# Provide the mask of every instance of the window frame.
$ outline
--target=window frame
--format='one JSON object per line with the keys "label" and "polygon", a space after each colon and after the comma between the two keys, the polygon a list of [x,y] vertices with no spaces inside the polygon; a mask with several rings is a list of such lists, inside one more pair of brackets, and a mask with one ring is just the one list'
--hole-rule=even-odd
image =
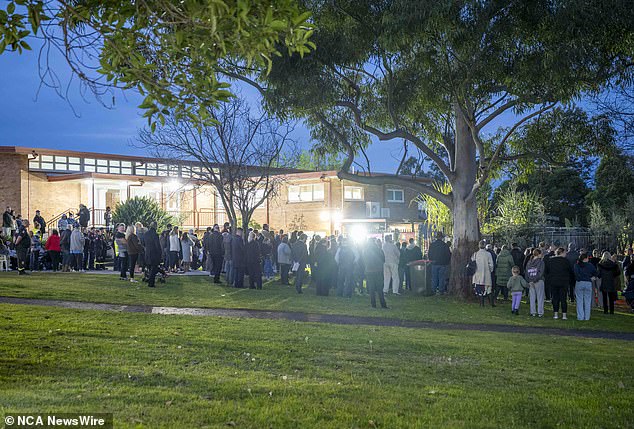
{"label": "window frame", "polygon": [[[387,203],[404,203],[405,201],[404,189],[394,188],[387,188],[386,191],[386,199]],[[399,200],[392,198],[392,200],[389,196],[391,192],[394,198],[396,192],[400,192],[402,198],[403,199]]]}
{"label": "window frame", "polygon": [[[364,201],[364,189],[362,186],[350,185],[344,185],[344,200],[347,201]],[[358,198],[354,198],[354,190],[357,190],[357,188],[360,192],[360,197]],[[347,196],[346,194],[348,190],[351,190],[350,196]]]}

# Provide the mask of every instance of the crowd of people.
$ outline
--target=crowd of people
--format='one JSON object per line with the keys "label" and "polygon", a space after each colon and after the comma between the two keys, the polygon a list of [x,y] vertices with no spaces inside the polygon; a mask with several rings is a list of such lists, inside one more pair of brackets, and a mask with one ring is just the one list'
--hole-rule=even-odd
{"label": "crowd of people", "polygon": [[576,303],[577,320],[590,320],[592,307],[602,308],[605,314],[614,314],[614,306],[617,299],[617,291],[622,290],[629,306],[634,312],[634,263],[631,247],[620,261],[616,253],[595,249],[591,252],[584,248],[578,249],[571,243],[565,248],[554,244],[550,245],[542,242],[536,248],[528,248],[523,251],[514,242],[509,249],[507,246],[495,247],[482,240],[467,267],[468,273],[472,275],[475,295],[479,297],[480,305],[484,307],[486,299],[492,307],[500,295],[506,300],[511,296],[512,303],[511,310],[513,314],[518,315],[522,298],[525,294],[528,298],[530,317],[543,317],[545,304],[548,300],[552,305],[554,319],[567,319],[568,301]]}
{"label": "crowd of people", "polygon": [[[6,240],[0,243],[0,253],[8,256],[20,275],[39,270],[70,272],[105,270],[112,254],[113,267],[123,281],[138,282],[134,275],[141,273],[150,287],[155,287],[157,275],[162,281],[170,274],[182,274],[191,271],[207,271],[215,283],[220,283],[222,273],[228,285],[238,288],[262,289],[263,283],[278,276],[281,285],[293,285],[300,295],[306,282],[313,284],[317,295],[350,297],[354,294],[369,294],[372,306],[388,307],[384,296],[391,291],[395,296],[412,289],[411,265],[425,258],[429,264],[432,294],[446,294],[452,255],[450,244],[442,234],[437,234],[425,255],[414,239],[402,240],[390,234],[358,241],[343,235],[322,237],[315,235],[310,238],[301,231],[270,230],[268,224],[259,229],[232,228],[229,223],[208,227],[200,239],[194,230],[184,231],[177,226],[168,225],[159,232],[156,224],[109,225],[105,228],[89,228],[90,211],[82,204],[75,217],[72,213],[62,215],[55,228],[46,233],[46,222],[37,210],[32,225],[8,207],[3,215],[3,234]],[[511,313],[518,315],[523,297],[528,300],[530,316],[543,317],[546,302],[552,302],[554,319],[567,319],[568,301],[577,302],[577,320],[589,320],[592,306],[603,308],[606,314],[613,314],[618,290],[623,290],[628,303],[634,309],[634,263],[630,248],[622,260],[606,251],[578,249],[572,243],[567,248],[541,243],[535,248],[520,249],[517,244],[498,246],[482,241],[466,269],[482,307],[486,301],[494,308],[499,300],[511,300]]]}

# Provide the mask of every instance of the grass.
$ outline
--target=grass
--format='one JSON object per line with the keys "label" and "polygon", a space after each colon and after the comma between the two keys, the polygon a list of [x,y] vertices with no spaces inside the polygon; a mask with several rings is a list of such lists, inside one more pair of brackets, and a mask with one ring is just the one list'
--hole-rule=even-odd
{"label": "grass", "polygon": [[574,306],[569,306],[569,321],[552,320],[552,306],[547,302],[545,318],[539,319],[528,317],[528,305],[523,302],[520,316],[510,315],[510,302],[500,303],[496,308],[480,308],[478,304],[461,302],[449,297],[426,297],[411,295],[395,296],[391,295],[386,298],[390,309],[386,310],[370,308],[368,296],[355,296],[349,299],[334,296],[324,297],[315,296],[314,288],[310,288],[300,297],[292,287],[282,286],[274,282],[266,284],[263,291],[230,288],[212,283],[205,276],[171,276],[166,285],[160,285],[153,290],[141,283],[135,284],[119,281],[115,275],[37,273],[27,277],[19,277],[14,273],[0,274],[0,296],[81,301],[121,304],[137,304],[184,307],[239,308],[292,311],[315,313],[384,317],[411,320],[462,323],[502,324],[522,326],[535,326],[627,332],[634,332],[634,314],[622,310],[613,315],[604,315],[602,311],[595,311],[588,322],[576,321]]}
{"label": "grass", "polygon": [[344,326],[277,321],[208,318],[85,311],[4,304],[0,306],[0,412],[114,412],[115,427],[158,428],[240,427],[245,428],[421,428],[425,427],[488,428],[550,427],[603,428],[634,427],[632,363],[634,352],[631,342],[534,335]]}

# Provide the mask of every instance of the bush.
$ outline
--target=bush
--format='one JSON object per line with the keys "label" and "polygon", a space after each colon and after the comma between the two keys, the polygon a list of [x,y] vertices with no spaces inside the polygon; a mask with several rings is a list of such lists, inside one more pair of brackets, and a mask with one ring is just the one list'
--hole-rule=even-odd
{"label": "bush", "polygon": [[159,230],[164,229],[167,224],[177,224],[176,220],[165,211],[161,207],[154,199],[147,197],[134,197],[123,203],[118,204],[114,209],[112,217],[114,224],[125,223],[123,224],[130,225],[140,221],[145,227],[149,226],[152,222],[156,222]]}

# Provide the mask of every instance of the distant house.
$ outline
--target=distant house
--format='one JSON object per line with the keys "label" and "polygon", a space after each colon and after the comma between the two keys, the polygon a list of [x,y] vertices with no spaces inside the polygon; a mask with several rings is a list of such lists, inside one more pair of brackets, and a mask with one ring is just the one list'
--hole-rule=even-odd
{"label": "distant house", "polygon": [[[0,204],[12,206],[17,212],[31,219],[38,208],[50,226],[64,213],[76,210],[80,203],[85,204],[92,211],[91,222],[94,227],[104,226],[104,210],[137,195],[155,199],[166,211],[183,219],[183,227],[201,230],[215,223],[221,224],[228,220],[225,211],[213,187],[199,184],[196,178],[202,169],[199,163],[179,160],[172,162],[162,159],[97,153],[8,146],[0,146]],[[336,171],[304,171],[287,169],[278,171],[284,180],[272,198],[255,211],[254,220],[261,224],[267,223],[274,229],[302,229],[308,233],[334,234],[356,230],[377,234],[395,230],[412,233],[421,221],[418,203],[413,202],[417,195],[414,190],[392,185],[367,185],[337,178]]]}

